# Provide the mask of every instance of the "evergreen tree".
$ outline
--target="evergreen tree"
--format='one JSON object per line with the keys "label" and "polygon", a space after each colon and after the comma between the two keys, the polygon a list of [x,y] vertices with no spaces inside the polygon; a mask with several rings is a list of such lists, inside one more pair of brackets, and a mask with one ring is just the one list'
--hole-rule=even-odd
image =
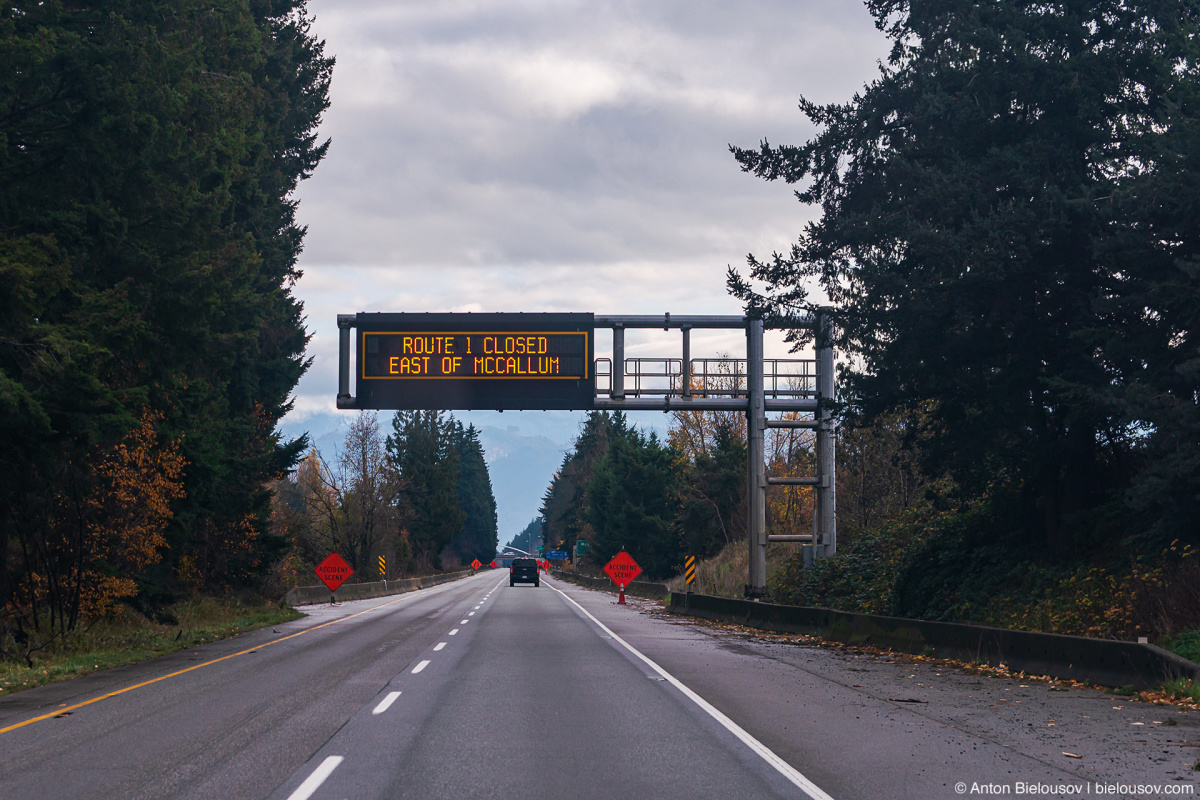
{"label": "evergreen tree", "polygon": [[664,578],[674,574],[680,568],[682,559],[681,542],[676,522],[678,511],[678,488],[676,484],[676,454],[671,448],[659,442],[656,435],[645,436],[635,429],[625,429],[611,439],[604,456],[596,466],[586,488],[589,500],[585,515],[594,532],[593,552],[598,563],[605,563],[622,549],[627,550],[650,578]]}
{"label": "evergreen tree", "polygon": [[554,476],[545,496],[540,510],[544,526],[542,534],[547,545],[573,551],[577,540],[590,540],[593,534],[586,512],[589,504],[587,488],[595,467],[605,454],[610,441],[615,437],[624,435],[629,428],[624,413],[591,412],[586,419],[570,453],[565,456],[562,464]]}
{"label": "evergreen tree", "polygon": [[497,551],[498,541],[496,503],[482,446],[479,439],[479,433],[472,424],[464,428],[460,421],[455,421],[450,432],[459,463],[457,491],[458,504],[464,515],[462,531],[453,538],[449,546],[459,554],[462,563],[469,563],[476,558],[485,563],[490,562]]}
{"label": "evergreen tree", "polygon": [[543,533],[544,519],[539,516],[531,520],[529,524],[509,542],[508,546],[527,553],[536,553],[536,549],[543,541]]}
{"label": "evergreen tree", "polygon": [[[1059,557],[1082,551],[1101,535],[1154,527],[1174,534],[1198,497],[1197,456],[1196,227],[1193,199],[1198,76],[1194,43],[1200,8],[1190,1],[1102,0],[983,2],[976,0],[869,0],[868,7],[895,45],[879,77],[848,103],[820,106],[802,99],[800,108],[820,132],[803,146],[733,150],[742,167],[762,177],[802,184],[798,198],[822,210],[789,253],[750,262],[750,276],[769,286],[765,296],[731,270],[730,287],[752,313],[785,314],[810,308],[805,281],[816,278],[834,305],[836,346],[855,356],[845,376],[848,402],[869,417],[889,411],[929,411],[922,452],[927,475],[950,474],[969,494],[1007,495],[1019,515],[1012,525]],[[1151,517],[1122,514],[1121,501],[1159,497],[1140,504]]]}
{"label": "evergreen tree", "polygon": [[463,530],[465,516],[458,499],[459,471],[459,455],[453,436],[454,419],[445,419],[439,411],[400,411],[393,417],[391,434],[386,439],[387,453],[398,479],[398,500],[404,516],[414,559],[442,570],[442,552]]}
{"label": "evergreen tree", "polygon": [[[150,412],[168,437],[181,440],[185,489],[166,534],[165,558],[138,576],[145,595],[172,587],[183,571],[198,585],[224,585],[252,578],[282,543],[265,533],[270,499],[263,485],[292,466],[306,443],[281,441],[274,424],[290,407],[288,395],[307,366],[301,304],[291,295],[304,230],[295,224],[293,189],[321,160],[327,147],[315,138],[333,63],[310,32],[303,0],[259,2],[134,0],[112,3],[13,0],[0,13],[0,255],[0,462],[0,528],[30,545],[47,536],[63,497],[89,495],[99,453],[107,452]],[[6,537],[0,592],[5,603],[22,591],[7,580],[30,578],[32,565],[20,562]],[[36,616],[37,590],[26,588],[17,607]]]}

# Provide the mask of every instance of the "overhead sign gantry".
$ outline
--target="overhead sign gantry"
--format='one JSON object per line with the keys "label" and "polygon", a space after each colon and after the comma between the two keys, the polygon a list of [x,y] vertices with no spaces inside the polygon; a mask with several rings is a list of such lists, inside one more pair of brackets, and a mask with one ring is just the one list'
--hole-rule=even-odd
{"label": "overhead sign gantry", "polygon": [[[836,547],[834,419],[832,413],[834,361],[825,314],[779,322],[776,327],[813,329],[816,342],[816,359],[763,359],[764,320],[739,316],[610,315],[547,313],[364,313],[340,316],[338,409],[516,410],[717,410],[745,412],[747,421],[750,565],[747,596],[764,596],[766,589],[766,548],[768,541],[802,541],[812,559],[834,554]],[[765,467],[764,433],[767,428],[806,428],[815,430],[817,473],[811,477],[767,477]],[[812,535],[767,537],[766,528],[766,490],[769,485],[814,486],[817,498]],[[745,329],[746,359],[692,358],[690,332],[696,329]],[[682,351],[677,358],[625,358],[625,332],[630,329],[680,330]],[[595,358],[595,329],[612,330],[612,357]],[[807,419],[770,418],[768,412],[802,412]],[[351,350],[355,353],[355,394],[351,394]]]}

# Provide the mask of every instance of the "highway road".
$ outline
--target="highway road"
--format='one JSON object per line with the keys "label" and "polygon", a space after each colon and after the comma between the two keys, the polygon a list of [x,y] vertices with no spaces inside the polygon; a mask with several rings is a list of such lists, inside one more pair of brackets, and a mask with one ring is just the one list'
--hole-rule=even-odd
{"label": "highway road", "polygon": [[792,644],[702,626],[665,616],[643,602],[618,607],[611,596],[545,578],[541,586],[508,586],[506,573],[485,572],[465,580],[397,597],[307,608],[308,618],[147,662],[0,698],[0,797],[17,798],[513,798],[945,798],[1000,793],[1053,797],[1074,785],[1084,797],[1112,786],[1157,786],[1164,796],[1194,796],[1200,724],[1196,714],[1125,701],[1103,692],[968,675],[942,666]]}

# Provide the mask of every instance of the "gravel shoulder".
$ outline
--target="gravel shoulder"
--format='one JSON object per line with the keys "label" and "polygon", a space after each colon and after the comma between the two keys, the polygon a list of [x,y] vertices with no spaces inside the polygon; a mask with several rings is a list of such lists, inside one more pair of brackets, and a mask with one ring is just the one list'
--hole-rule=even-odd
{"label": "gravel shoulder", "polygon": [[[577,589],[571,593],[589,597],[588,606],[620,635],[669,670],[836,797],[948,797],[986,793],[984,786],[999,787],[999,793],[1051,796],[1052,792],[1022,792],[1019,783],[1050,790],[1074,784],[1084,795],[1102,793],[1102,787],[1163,787],[1149,793],[1197,795],[1200,773],[1192,768],[1200,757],[1200,710],[1119,695],[1098,687],[1039,678],[942,660],[831,644],[811,637],[766,634],[757,630],[666,614],[659,603],[631,598],[627,606],[615,606],[610,594]],[[956,792],[956,785],[965,783],[967,792]]]}

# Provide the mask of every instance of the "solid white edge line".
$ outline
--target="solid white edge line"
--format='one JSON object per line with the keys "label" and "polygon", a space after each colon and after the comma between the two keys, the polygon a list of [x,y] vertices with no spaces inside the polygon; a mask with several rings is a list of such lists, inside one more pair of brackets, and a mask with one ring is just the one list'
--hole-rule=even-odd
{"label": "solid white edge line", "polygon": [[555,587],[551,587],[590,619],[604,632],[651,668],[745,744],[778,772],[815,800],[832,800],[834,799],[801,773],[743,729],[724,714],[657,664],[620,637],[564,592]]}
{"label": "solid white edge line", "polygon": [[412,674],[417,674],[421,672],[427,666],[432,662],[429,660],[422,660],[417,666],[412,669]]}
{"label": "solid white edge line", "polygon": [[307,800],[322,784],[343,760],[343,756],[328,756],[315,770],[289,797],[288,800]]}
{"label": "solid white edge line", "polygon": [[441,650],[446,647],[446,642],[439,642],[434,648],[434,652],[437,652]]}
{"label": "solid white edge line", "polygon": [[372,711],[372,715],[378,715],[384,713],[394,702],[401,694],[400,690],[389,693]]}

